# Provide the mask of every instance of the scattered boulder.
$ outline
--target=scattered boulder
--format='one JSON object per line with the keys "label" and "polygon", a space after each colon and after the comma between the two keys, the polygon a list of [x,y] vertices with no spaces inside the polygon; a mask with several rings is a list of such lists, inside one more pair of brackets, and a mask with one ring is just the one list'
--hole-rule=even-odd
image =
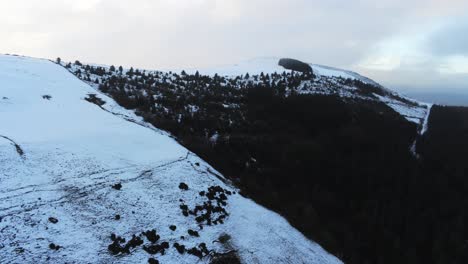
{"label": "scattered boulder", "polygon": [[123,238],[119,236],[118,236],[113,233],[112,235],[111,233],[111,237],[110,237],[112,241],[116,241],[120,243],[124,243],[126,242],[125,238]]}
{"label": "scattered boulder", "polygon": [[167,242],[162,242],[164,243],[154,245],[144,246],[143,245],[143,250],[144,250],[148,253],[153,255],[159,253],[162,255],[166,254],[165,253],[165,250],[169,248],[169,243]]}
{"label": "scattered boulder", "polygon": [[143,241],[139,236],[133,235],[131,240],[125,245],[131,247],[129,248],[134,248],[143,244]]}
{"label": "scattered boulder", "polygon": [[54,224],[58,223],[58,219],[53,217],[49,217],[48,220],[50,222]]}
{"label": "scattered boulder", "polygon": [[108,249],[112,255],[116,255],[124,251],[123,250],[123,249],[119,242],[116,240],[114,240],[113,243],[108,246]]}
{"label": "scattered boulder", "polygon": [[177,227],[175,225],[171,225],[169,228],[170,230],[175,231]]}
{"label": "scattered boulder", "polygon": [[121,190],[122,186],[122,184],[120,183],[116,183],[118,184],[115,184],[111,187],[116,190]]}
{"label": "scattered boulder", "polygon": [[181,205],[180,209],[181,208],[183,215],[188,216],[189,214],[195,216],[195,220],[200,224],[205,223],[208,225],[216,224],[215,225],[224,223],[224,219],[228,216],[228,214],[224,207],[227,205],[227,200],[229,195],[232,195],[232,192],[223,188],[219,186],[210,186],[206,192],[204,191],[199,192],[199,195],[207,198],[209,200],[200,205],[196,205],[193,210],[189,210],[186,205]]}
{"label": "scattered boulder", "polygon": [[189,188],[187,184],[183,182],[182,181],[179,185],[179,188],[182,190],[188,190]]}
{"label": "scattered boulder", "polygon": [[145,232],[142,233],[148,240],[149,241],[152,243],[156,243],[160,238],[159,234],[158,236],[155,229],[152,230],[149,230]]}
{"label": "scattered boulder", "polygon": [[187,253],[198,257],[201,259],[203,256],[203,252],[202,254],[201,250],[198,249],[194,247],[189,249],[188,248]]}
{"label": "scattered boulder", "polygon": [[108,246],[108,250],[114,255],[121,253],[129,254],[130,253],[130,249],[134,248],[143,244],[143,241],[139,236],[133,235],[131,240],[128,241],[125,245],[126,246],[122,246],[121,243],[125,243],[125,239],[123,239],[119,237],[112,233],[111,238],[114,242]]}
{"label": "scattered boulder", "polygon": [[174,243],[174,245],[173,245],[179,253],[180,254],[184,254],[186,250],[184,245],[182,245],[178,243]]}
{"label": "scattered boulder", "polygon": [[53,243],[50,243],[49,246],[50,249],[53,250],[59,250],[61,247],[60,246]]}
{"label": "scattered boulder", "polygon": [[198,246],[198,248],[194,247],[191,247],[193,248],[187,250],[187,253],[198,257],[201,259],[205,256],[207,256],[210,252],[207,248],[205,243],[200,243]]}
{"label": "scattered boulder", "polygon": [[49,100],[53,97],[50,95],[43,95],[42,98],[48,100]]}
{"label": "scattered boulder", "polygon": [[118,214],[116,215],[115,216],[115,220],[120,220],[121,218],[122,217]]}
{"label": "scattered boulder", "polygon": [[196,231],[190,229],[189,228],[188,233],[190,236],[199,237],[199,233]]}
{"label": "scattered boulder", "polygon": [[159,261],[153,258],[149,258],[148,261],[149,264],[159,264]]}

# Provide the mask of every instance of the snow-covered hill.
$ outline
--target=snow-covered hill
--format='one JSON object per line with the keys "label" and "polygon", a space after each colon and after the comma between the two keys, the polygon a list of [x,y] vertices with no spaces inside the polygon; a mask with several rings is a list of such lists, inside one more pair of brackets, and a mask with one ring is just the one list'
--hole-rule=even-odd
{"label": "snow-covered hill", "polygon": [[[151,256],[163,263],[206,263],[210,261],[210,255],[200,259],[193,254],[207,254],[204,244],[212,256],[216,253],[236,252],[244,263],[342,263],[289,225],[285,219],[245,198],[209,165],[180,145],[166,133],[143,122],[141,118],[117,105],[114,101],[78,79],[64,68],[47,60],[0,55],[0,263],[146,263]],[[111,254],[110,244],[115,253],[125,250],[125,245],[133,245],[128,253]],[[188,249],[181,255],[174,246],[176,242]],[[156,242],[152,232],[142,233],[154,229],[160,237]],[[125,243],[110,235],[125,237]],[[148,251],[160,251],[152,256]],[[168,242],[168,249],[163,242]]]}
{"label": "snow-covered hill", "polygon": [[[359,98],[369,100],[380,101],[386,104],[394,110],[399,113],[409,121],[416,123],[419,127],[420,132],[424,131],[425,122],[428,118],[430,111],[431,104],[416,101],[399,94],[384,87],[374,81],[355,72],[332,67],[309,63],[316,77],[314,81],[305,81],[299,89],[298,93],[307,94],[336,94],[344,98]],[[248,73],[251,75],[265,73],[263,74],[281,73],[287,70],[278,64],[279,58],[273,57],[267,57],[265,58],[258,58],[247,60],[237,64],[205,69],[190,69],[187,73],[194,73],[198,70],[200,74],[212,75],[216,74],[230,77],[239,76]],[[379,92],[365,95],[359,93],[359,88],[343,83],[345,79],[357,80],[376,87]]]}

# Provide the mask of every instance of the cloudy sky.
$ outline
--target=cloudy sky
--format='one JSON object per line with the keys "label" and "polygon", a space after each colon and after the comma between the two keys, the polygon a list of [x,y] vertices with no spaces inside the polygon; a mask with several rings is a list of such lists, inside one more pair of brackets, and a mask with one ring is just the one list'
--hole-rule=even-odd
{"label": "cloudy sky", "polygon": [[412,93],[437,93],[468,94],[468,0],[246,0],[18,0],[12,1],[0,0],[0,53],[14,53],[38,57],[55,58],[59,56],[64,59],[156,69],[206,67],[229,64],[252,58],[269,56],[298,58],[304,61],[355,70],[391,88]]}

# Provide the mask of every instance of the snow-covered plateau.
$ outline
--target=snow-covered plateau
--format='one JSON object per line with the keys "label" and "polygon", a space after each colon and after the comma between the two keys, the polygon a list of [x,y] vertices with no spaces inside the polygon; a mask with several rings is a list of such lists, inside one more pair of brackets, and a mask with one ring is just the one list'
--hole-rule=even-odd
{"label": "snow-covered plateau", "polygon": [[[208,164],[180,145],[166,133],[151,126],[133,113],[118,106],[113,100],[77,78],[63,67],[47,60],[16,56],[0,55],[0,263],[147,263],[150,257],[162,263],[208,263],[215,253],[235,252],[243,263],[341,263],[341,261],[301,234],[282,217],[241,196],[235,188]],[[186,247],[182,255],[175,246],[175,242]],[[101,103],[92,103],[91,98],[99,98]],[[202,258],[195,256],[201,250]],[[211,209],[211,214],[201,214]],[[159,237],[155,239],[153,228]]]}

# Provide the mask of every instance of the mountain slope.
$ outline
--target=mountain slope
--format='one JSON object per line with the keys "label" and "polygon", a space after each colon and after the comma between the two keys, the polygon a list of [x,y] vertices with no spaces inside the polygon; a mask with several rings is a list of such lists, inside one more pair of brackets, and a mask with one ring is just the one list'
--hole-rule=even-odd
{"label": "mountain slope", "polygon": [[[47,60],[10,56],[0,56],[0,198],[0,260],[10,263],[64,262],[72,263],[146,263],[151,256],[144,249],[151,251],[151,242],[140,232],[155,229],[161,237],[158,242],[169,242],[170,248],[153,256],[163,263],[195,263],[199,258],[189,254],[179,254],[172,244],[177,243],[185,245],[187,249],[197,247],[203,252],[203,242],[211,250],[220,253],[235,250],[244,263],[341,263],[338,259],[330,255],[290,226],[286,220],[243,197],[211,167],[163,132],[143,122],[141,118],[117,105],[114,101],[78,79],[63,68]],[[228,214],[225,219],[210,225],[201,218],[202,230],[192,212],[187,210],[208,201],[209,186],[214,194],[218,210],[209,216],[210,221],[222,215],[225,209]],[[131,249],[129,254],[112,255],[107,246],[112,244],[111,233],[126,238],[127,242],[114,244],[126,245],[134,234],[142,238],[144,244]],[[223,244],[215,242],[224,232],[233,238]],[[188,235],[188,229],[198,231],[199,237]],[[210,257],[204,257],[201,262],[209,262]],[[169,229],[170,224],[177,227],[175,231]]]}
{"label": "mountain slope", "polygon": [[[294,227],[348,263],[409,263],[468,263],[466,244],[468,240],[466,207],[467,203],[466,150],[466,109],[434,106],[412,100],[389,90],[358,74],[343,70],[310,64],[314,73],[285,71],[278,67],[278,60],[264,59],[212,70],[172,72],[84,65],[78,62],[63,66],[86,82],[115,99],[118,103],[157,127],[170,132],[179,142],[204,159],[236,184],[243,194],[286,217]],[[288,60],[287,67],[298,69],[293,60]]]}

